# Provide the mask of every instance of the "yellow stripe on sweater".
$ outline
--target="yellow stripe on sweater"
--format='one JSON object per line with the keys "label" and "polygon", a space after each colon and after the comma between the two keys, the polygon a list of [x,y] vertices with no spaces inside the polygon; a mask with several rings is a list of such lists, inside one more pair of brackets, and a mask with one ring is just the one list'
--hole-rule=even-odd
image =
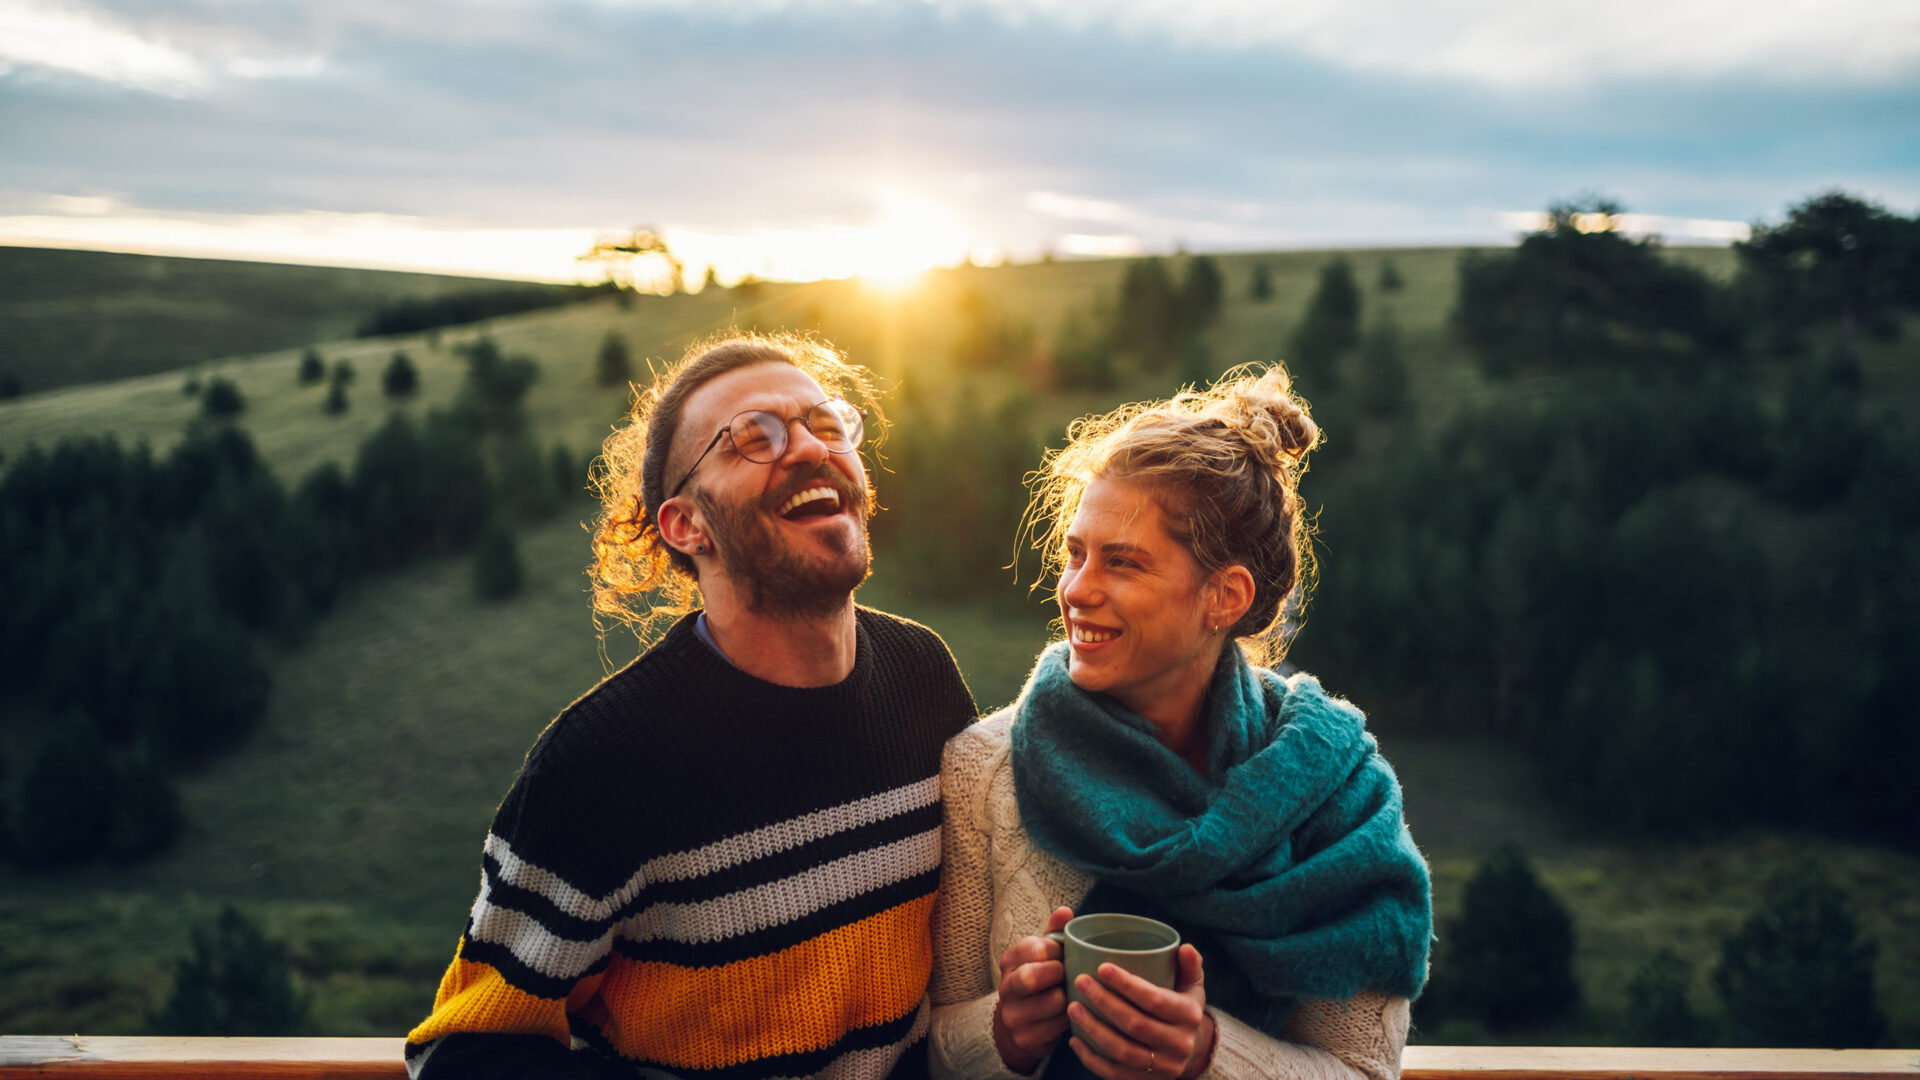
{"label": "yellow stripe on sweater", "polygon": [[442,978],[432,1014],[407,1036],[407,1041],[419,1045],[455,1032],[515,1033],[544,1035],[570,1046],[571,1036],[566,1014],[592,997],[605,974],[600,972],[578,982],[566,1000],[537,997],[511,985],[492,965],[456,957]]}
{"label": "yellow stripe on sweater", "polygon": [[931,967],[929,919],[936,894],[929,894],[769,955],[700,970],[656,962],[614,963],[600,988],[600,1001],[606,1006],[605,1031],[620,1053],[673,1067],[709,1069],[830,1046],[852,1031],[897,1019],[912,1012],[921,1002]]}

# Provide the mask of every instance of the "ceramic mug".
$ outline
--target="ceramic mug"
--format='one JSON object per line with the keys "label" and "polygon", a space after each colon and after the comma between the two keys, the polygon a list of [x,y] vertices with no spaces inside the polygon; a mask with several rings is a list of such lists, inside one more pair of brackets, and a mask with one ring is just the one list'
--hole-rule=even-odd
{"label": "ceramic mug", "polygon": [[[1068,998],[1106,1020],[1078,990],[1076,981],[1082,973],[1098,979],[1097,968],[1109,962],[1158,986],[1171,989],[1175,984],[1180,936],[1173,927],[1153,919],[1128,914],[1100,913],[1079,916],[1068,922],[1063,930],[1045,935],[1062,946]],[[1075,1024],[1073,1032],[1098,1053],[1100,1048]]]}

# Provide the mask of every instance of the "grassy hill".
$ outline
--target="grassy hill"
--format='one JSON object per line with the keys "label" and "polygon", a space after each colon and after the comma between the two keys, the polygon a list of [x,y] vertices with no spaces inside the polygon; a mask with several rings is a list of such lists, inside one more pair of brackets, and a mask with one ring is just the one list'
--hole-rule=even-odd
{"label": "grassy hill", "polygon": [[[399,1034],[423,1015],[474,894],[484,826],[536,733],[559,708],[635,652],[631,637],[595,638],[585,598],[585,501],[520,534],[528,588],[506,605],[474,600],[464,560],[442,560],[360,583],[303,646],[273,654],[274,695],[266,719],[244,744],[181,783],[189,829],[174,848],[146,862],[0,879],[0,1030],[23,1033],[137,1031],[166,994],[173,959],[186,952],[189,926],[234,900],[291,943],[322,1034]],[[1500,746],[1388,729],[1382,743],[1406,782],[1411,828],[1434,863],[1439,910],[1453,911],[1475,862],[1508,838],[1520,840],[1579,919],[1578,969],[1587,993],[1585,1012],[1556,1038],[1607,1042],[1637,967],[1661,944],[1696,963],[1695,1007],[1712,1011],[1706,973],[1721,937],[1747,914],[1767,873],[1808,854],[1822,857],[1859,904],[1866,932],[1880,941],[1880,992],[1903,1045],[1920,1040],[1920,859],[1813,837],[1756,834],[1692,846],[1637,847],[1600,840],[1547,814],[1530,766]],[[509,352],[531,355],[542,370],[527,405],[542,442],[565,441],[577,455],[594,448],[626,404],[626,393],[593,382],[594,350],[608,331],[624,334],[638,358],[675,359],[688,342],[717,328],[817,328],[895,384],[941,402],[965,389],[990,397],[1021,392],[1020,372],[962,373],[949,361],[963,327],[962,298],[972,293],[1048,340],[1069,310],[1086,309],[1120,280],[1120,262],[1076,262],[939,273],[901,297],[846,283],[779,285],[668,298],[611,299],[497,321],[485,329]],[[297,385],[294,350],[235,356],[208,367],[237,383],[248,403],[239,421],[288,483],[323,461],[345,461],[392,407],[420,411],[451,399],[463,366],[453,347],[484,332],[470,327],[438,338],[335,342],[323,351],[360,371],[346,415],[323,413],[324,388]],[[976,603],[930,604],[890,571],[883,554],[861,600],[926,622],[947,637],[983,708],[1009,701],[1046,636],[1045,603],[1020,604],[1026,586],[1007,574],[981,579]],[[1368,304],[1391,304],[1402,331],[1424,424],[1495,391],[1445,334],[1457,251],[1353,252]],[[50,392],[0,405],[0,454],[75,433],[111,432],[165,449],[199,407],[172,372]],[[1276,358],[1300,316],[1326,253],[1224,256],[1229,302],[1210,339],[1218,365]],[[1048,396],[1035,403],[1036,424],[1054,433],[1071,417],[1156,388],[1130,383],[1110,392]],[[393,407],[377,391],[378,372],[392,350],[405,349],[422,370],[419,400]],[[1269,266],[1277,295],[1263,304],[1247,297],[1254,264]],[[1377,290],[1379,260],[1393,258],[1408,284],[1390,296]],[[877,472],[882,505],[914,477]],[[1687,253],[1725,270],[1727,252]]]}
{"label": "grassy hill", "polygon": [[494,287],[509,283],[472,277],[6,246],[0,246],[0,377],[13,375],[26,393],[172,370],[226,357],[350,337],[367,317],[387,304]]}

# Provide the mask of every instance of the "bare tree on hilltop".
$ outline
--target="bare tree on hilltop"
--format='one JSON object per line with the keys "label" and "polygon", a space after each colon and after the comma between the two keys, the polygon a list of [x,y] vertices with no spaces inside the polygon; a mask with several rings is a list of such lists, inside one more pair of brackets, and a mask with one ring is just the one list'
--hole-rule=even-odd
{"label": "bare tree on hilltop", "polygon": [[577,257],[579,261],[600,263],[605,266],[609,280],[624,290],[635,289],[633,263],[640,258],[650,256],[665,261],[668,277],[665,293],[670,296],[683,288],[683,263],[672,252],[660,232],[650,227],[639,227],[626,234],[598,237],[590,250]]}

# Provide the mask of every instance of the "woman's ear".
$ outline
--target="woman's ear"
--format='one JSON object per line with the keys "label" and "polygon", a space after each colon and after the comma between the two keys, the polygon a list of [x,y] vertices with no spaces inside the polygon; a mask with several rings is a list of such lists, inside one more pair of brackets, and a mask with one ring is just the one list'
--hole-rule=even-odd
{"label": "woman's ear", "polygon": [[690,499],[676,497],[668,500],[661,506],[658,518],[661,538],[670,547],[689,557],[706,554],[711,550],[707,538],[707,531],[699,511]]}
{"label": "woman's ear", "polygon": [[1252,606],[1256,589],[1252,574],[1244,565],[1233,564],[1216,572],[1209,583],[1207,602],[1207,625],[1225,630],[1238,622]]}

